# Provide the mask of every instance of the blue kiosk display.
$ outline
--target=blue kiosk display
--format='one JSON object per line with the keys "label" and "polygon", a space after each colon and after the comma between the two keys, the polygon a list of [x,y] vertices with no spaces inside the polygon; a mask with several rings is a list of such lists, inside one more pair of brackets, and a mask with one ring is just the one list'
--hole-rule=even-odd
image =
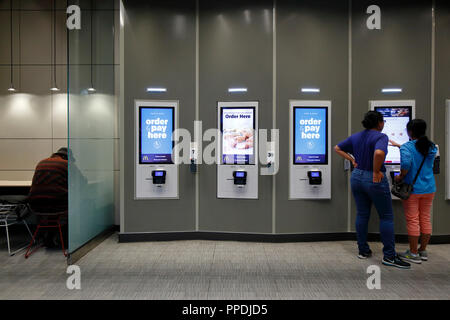
{"label": "blue kiosk display", "polygon": [[290,103],[290,149],[289,199],[331,199],[331,178],[330,155],[330,134],[331,130],[330,123],[331,101],[315,101],[291,100]]}
{"label": "blue kiosk display", "polygon": [[173,132],[177,126],[176,117],[178,105],[178,101],[135,101],[136,115],[136,163],[135,178],[136,182],[135,189],[135,199],[169,198],[178,199],[178,168],[173,150],[174,145],[173,136]]}

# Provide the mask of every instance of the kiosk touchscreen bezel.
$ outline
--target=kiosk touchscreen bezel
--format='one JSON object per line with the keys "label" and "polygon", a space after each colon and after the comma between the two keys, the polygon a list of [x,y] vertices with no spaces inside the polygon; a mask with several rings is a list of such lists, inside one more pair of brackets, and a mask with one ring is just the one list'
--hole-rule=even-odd
{"label": "kiosk touchscreen bezel", "polygon": [[174,157],[173,150],[175,145],[175,141],[173,139],[173,131],[170,133],[172,137],[172,148],[171,161],[146,162],[142,162],[142,110],[145,109],[171,109],[172,113],[172,129],[175,130],[175,107],[171,106],[139,106],[138,108],[139,124],[139,149],[138,160],[140,165],[147,165],[170,164],[174,164]]}
{"label": "kiosk touchscreen bezel", "polygon": [[[374,111],[378,111],[380,109],[408,109],[409,113],[409,120],[410,122],[413,118],[413,108],[411,105],[407,106],[396,105],[390,106],[385,106],[377,105],[379,106],[374,106],[373,109]],[[384,165],[389,165],[396,166],[400,165],[400,162],[386,162],[387,158],[387,156],[384,162]]]}
{"label": "kiosk touchscreen bezel", "polygon": [[[253,106],[224,106],[220,107],[220,134],[221,132],[220,139],[220,158],[219,160],[221,165],[255,165],[256,163],[256,157],[255,153],[256,148],[255,145],[257,142],[255,135],[256,137],[256,108]],[[231,109],[251,109],[253,113],[253,129],[254,133],[253,146],[253,154],[249,157],[249,163],[238,163],[240,162],[233,161],[233,163],[225,163],[223,160],[223,153],[224,149],[223,142],[223,112],[224,110],[228,110]],[[251,164],[250,160],[254,160],[252,162]]]}
{"label": "kiosk touchscreen bezel", "polygon": [[[292,136],[293,136],[292,152],[292,161],[293,165],[310,165],[308,166],[315,165],[328,165],[329,161],[329,150],[328,145],[329,141],[328,132],[329,111],[328,110],[329,108],[325,106],[297,106],[293,105],[292,123],[293,127],[292,128],[293,132]],[[325,110],[325,152],[324,157],[325,155],[325,160],[320,162],[312,162],[298,163],[295,161],[296,153],[295,155],[296,138],[297,134],[296,129],[296,109],[320,109]]]}

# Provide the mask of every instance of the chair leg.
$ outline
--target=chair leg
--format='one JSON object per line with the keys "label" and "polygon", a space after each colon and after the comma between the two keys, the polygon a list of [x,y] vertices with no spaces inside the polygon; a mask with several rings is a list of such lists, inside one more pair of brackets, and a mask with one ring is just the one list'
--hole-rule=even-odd
{"label": "chair leg", "polygon": [[68,257],[67,256],[67,255],[64,245],[64,241],[61,228],[60,220],[58,217],[58,225],[60,237],[61,245],[64,256]]}
{"label": "chair leg", "polygon": [[29,227],[26,221],[24,220],[22,220],[22,221],[29,233],[31,238],[33,238],[33,235],[30,229],[29,228]]}
{"label": "chair leg", "polygon": [[26,259],[34,252],[33,249],[30,253],[30,250],[32,246],[35,241],[36,236],[40,228],[40,225],[38,225],[34,234],[29,245],[25,254],[25,259]]}
{"label": "chair leg", "polygon": [[8,253],[11,257],[11,253],[10,240],[9,233],[8,222],[6,222],[5,226],[6,230],[7,244],[8,249]]}

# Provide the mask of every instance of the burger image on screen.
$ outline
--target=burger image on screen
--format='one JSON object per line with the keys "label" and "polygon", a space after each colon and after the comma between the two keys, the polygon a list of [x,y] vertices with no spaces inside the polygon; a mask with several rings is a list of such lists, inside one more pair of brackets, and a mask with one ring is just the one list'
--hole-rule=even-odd
{"label": "burger image on screen", "polygon": [[224,148],[226,151],[226,153],[232,153],[236,151],[242,150],[249,149],[253,148],[253,129],[225,129],[223,133]]}

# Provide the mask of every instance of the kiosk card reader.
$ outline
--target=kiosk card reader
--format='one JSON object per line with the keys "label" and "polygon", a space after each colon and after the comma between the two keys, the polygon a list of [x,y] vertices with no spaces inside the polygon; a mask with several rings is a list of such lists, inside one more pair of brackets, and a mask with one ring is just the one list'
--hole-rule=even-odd
{"label": "kiosk card reader", "polygon": [[136,130],[136,142],[135,185],[135,199],[178,199],[178,167],[176,160],[176,155],[173,151],[174,142],[172,138],[173,132],[177,127],[178,120],[177,119],[178,101],[136,100],[135,102],[136,116],[135,120]]}
{"label": "kiosk card reader", "polygon": [[231,198],[254,199],[258,199],[258,102],[252,101],[246,101],[242,102],[218,102],[218,119],[219,133],[217,155],[217,198]]}
{"label": "kiosk card reader", "polygon": [[152,174],[153,184],[156,184],[161,185],[165,184],[166,180],[166,171],[164,170],[155,170],[151,172],[153,173]]}
{"label": "kiosk card reader", "polygon": [[330,144],[331,124],[331,101],[320,101],[290,100],[290,116],[289,187],[289,200],[302,199],[331,199],[331,148]]}
{"label": "kiosk card reader", "polygon": [[[415,100],[384,100],[382,101],[369,101],[369,109],[382,113],[384,118],[385,124],[382,132],[386,134],[391,142],[393,141],[401,145],[409,141],[409,137],[406,129],[407,123],[415,117]],[[388,153],[385,160],[386,174],[391,187],[395,175],[400,174],[400,149],[389,142],[388,149]],[[399,198],[392,196],[394,200]]]}
{"label": "kiosk card reader", "polygon": [[234,171],[233,173],[234,183],[235,185],[239,185],[243,186],[246,185],[247,177],[247,172],[245,171],[240,170],[238,171]]}
{"label": "kiosk card reader", "polygon": [[321,185],[322,183],[322,178],[321,171],[308,171],[308,177],[310,186],[311,185]]}

